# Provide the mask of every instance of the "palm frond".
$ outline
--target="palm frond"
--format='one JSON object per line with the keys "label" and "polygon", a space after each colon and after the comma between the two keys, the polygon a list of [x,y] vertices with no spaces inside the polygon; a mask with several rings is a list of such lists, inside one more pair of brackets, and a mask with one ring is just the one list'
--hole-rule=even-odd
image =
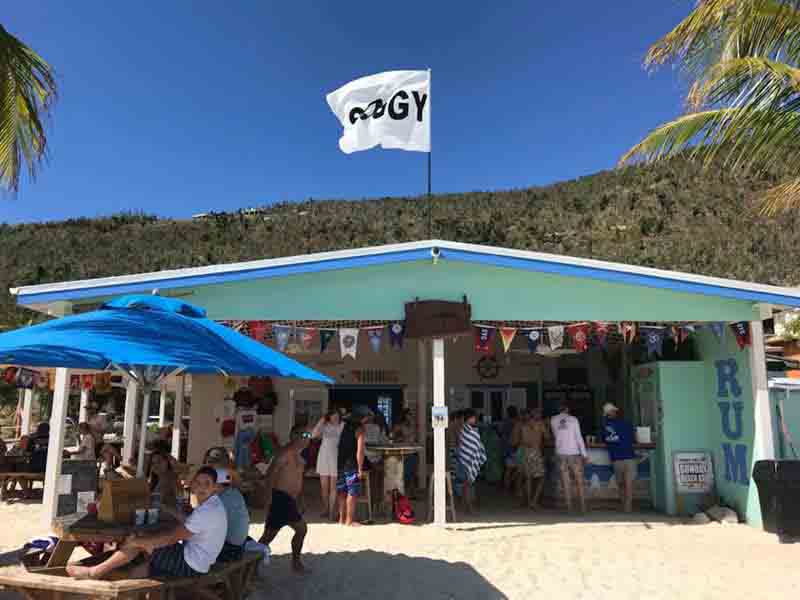
{"label": "palm frond", "polygon": [[57,84],[51,67],[37,54],[0,25],[0,186],[15,193],[19,188],[21,174],[25,167],[31,178],[35,178],[37,171],[47,154],[47,139],[45,124],[53,104],[57,98]]}
{"label": "palm frond", "polygon": [[800,177],[781,184],[770,189],[761,198],[760,210],[761,214],[768,216],[773,216],[779,213],[800,207]]}

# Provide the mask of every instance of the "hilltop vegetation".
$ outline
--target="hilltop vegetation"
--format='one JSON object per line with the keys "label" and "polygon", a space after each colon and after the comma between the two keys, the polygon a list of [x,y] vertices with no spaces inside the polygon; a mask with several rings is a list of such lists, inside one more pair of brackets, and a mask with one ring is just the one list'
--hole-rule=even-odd
{"label": "hilltop vegetation", "polygon": [[[606,172],[544,187],[502,191],[436,195],[434,201],[433,237],[629,263],[783,285],[800,284],[792,253],[800,246],[800,216],[792,214],[770,219],[750,213],[758,194],[789,175],[778,171],[758,179],[747,176],[735,178],[713,169],[704,171],[696,165],[677,158],[665,163]],[[139,215],[126,215],[43,224],[0,225],[0,325],[15,326],[28,321],[34,314],[16,308],[7,287],[237,261],[408,241],[428,238],[425,198],[386,198],[363,201],[313,201],[275,205],[253,214],[221,214],[204,220],[178,221]]]}

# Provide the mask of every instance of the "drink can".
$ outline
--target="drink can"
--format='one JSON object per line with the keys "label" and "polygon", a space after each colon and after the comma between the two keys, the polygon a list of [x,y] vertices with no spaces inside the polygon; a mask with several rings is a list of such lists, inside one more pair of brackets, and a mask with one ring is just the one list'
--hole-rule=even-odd
{"label": "drink can", "polygon": [[147,509],[142,508],[135,510],[135,526],[141,526],[145,525],[146,521],[147,513]]}

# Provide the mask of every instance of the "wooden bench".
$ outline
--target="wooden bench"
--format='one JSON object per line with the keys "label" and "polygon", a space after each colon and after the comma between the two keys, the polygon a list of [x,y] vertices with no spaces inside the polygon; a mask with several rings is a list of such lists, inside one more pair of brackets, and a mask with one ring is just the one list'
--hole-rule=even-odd
{"label": "wooden bench", "polygon": [[30,571],[21,566],[0,568],[0,585],[15,590],[29,600],[69,600],[88,599],[93,600],[108,599],[131,600],[174,600],[181,592],[186,591],[196,598],[222,598],[226,600],[237,600],[243,597],[262,557],[261,553],[246,553],[242,560],[216,564],[206,576],[187,578],[167,578],[92,580],[78,580],[68,577],[64,567],[34,569]]}
{"label": "wooden bench", "polygon": [[[10,494],[6,491],[7,484],[14,482],[15,487],[18,482],[22,488],[24,493],[29,493],[32,489],[33,483],[38,481],[44,483],[45,473],[39,472],[0,472],[0,499],[6,499]],[[31,487],[26,490],[23,482],[29,482]]]}

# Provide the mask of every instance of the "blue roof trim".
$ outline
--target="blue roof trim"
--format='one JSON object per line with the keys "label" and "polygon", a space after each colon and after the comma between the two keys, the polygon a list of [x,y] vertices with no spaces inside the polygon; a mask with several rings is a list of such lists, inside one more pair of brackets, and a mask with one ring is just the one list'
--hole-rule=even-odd
{"label": "blue roof trim", "polygon": [[430,259],[430,249],[420,249],[374,255],[327,260],[316,262],[248,269],[231,272],[163,279],[154,279],[149,281],[115,285],[90,287],[86,289],[24,294],[17,297],[18,305],[27,305],[69,300],[76,300],[151,291],[156,288],[163,290],[280,277],[345,269],[357,268]]}
{"label": "blue roof trim", "polygon": [[601,280],[616,283],[650,287],[680,292],[728,298],[736,300],[768,303],[773,304],[800,307],[800,299],[783,295],[732,288],[710,284],[683,281],[670,278],[632,273],[600,268],[568,264],[532,259],[526,259],[497,255],[489,255],[459,250],[446,249],[442,251],[442,258],[451,260],[560,275]]}
{"label": "blue roof trim", "polygon": [[[432,244],[428,247],[354,257],[340,258],[280,266],[260,267],[229,272],[161,279],[72,290],[23,294],[17,297],[18,303],[23,306],[59,301],[69,301],[152,291],[156,288],[163,290],[272,278],[417,261],[431,259],[430,249],[436,245]],[[747,290],[697,282],[690,282],[668,277],[633,273],[606,268],[577,265],[531,258],[524,258],[453,249],[444,247],[441,251],[441,259],[505,268],[605,281],[613,283],[643,286],[679,292],[720,297],[743,301],[759,302],[796,307],[800,307],[800,299],[780,294]]]}

